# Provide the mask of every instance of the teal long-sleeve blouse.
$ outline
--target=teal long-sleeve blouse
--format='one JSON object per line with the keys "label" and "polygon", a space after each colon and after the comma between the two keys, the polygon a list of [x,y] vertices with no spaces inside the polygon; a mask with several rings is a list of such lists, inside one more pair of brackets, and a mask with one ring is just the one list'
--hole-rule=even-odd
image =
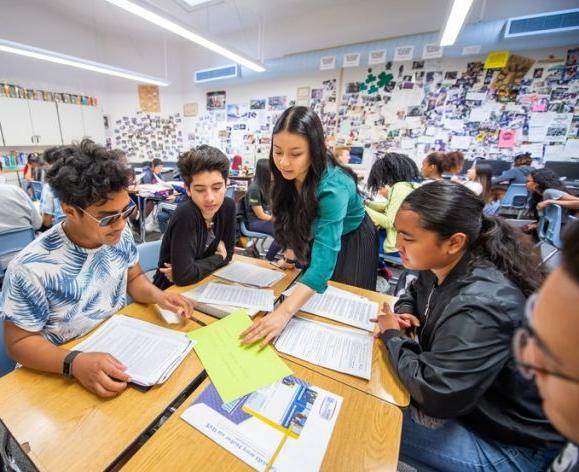
{"label": "teal long-sleeve blouse", "polygon": [[339,167],[328,166],[321,178],[317,191],[317,196],[319,204],[318,216],[312,224],[312,238],[313,242],[309,265],[299,281],[319,293],[323,293],[327,287],[327,283],[333,274],[341,247],[341,237],[357,229],[363,221],[365,213],[362,197],[358,194],[356,184],[352,177]]}

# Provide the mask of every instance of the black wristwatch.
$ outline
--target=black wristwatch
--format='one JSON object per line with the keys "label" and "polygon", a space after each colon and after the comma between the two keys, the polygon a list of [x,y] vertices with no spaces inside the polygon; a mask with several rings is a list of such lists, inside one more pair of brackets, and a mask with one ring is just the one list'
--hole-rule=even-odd
{"label": "black wristwatch", "polygon": [[68,379],[72,378],[72,365],[73,361],[77,355],[78,355],[83,351],[75,351],[73,350],[68,353],[64,360],[63,365],[63,376]]}

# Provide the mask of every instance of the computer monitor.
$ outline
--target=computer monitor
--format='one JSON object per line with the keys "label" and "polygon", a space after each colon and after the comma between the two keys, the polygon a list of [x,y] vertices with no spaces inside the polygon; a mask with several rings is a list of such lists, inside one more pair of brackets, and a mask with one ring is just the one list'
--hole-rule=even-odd
{"label": "computer monitor", "polygon": [[550,161],[545,163],[545,168],[549,169],[553,171],[560,177],[565,177],[566,180],[579,180],[579,162],[569,161]]}

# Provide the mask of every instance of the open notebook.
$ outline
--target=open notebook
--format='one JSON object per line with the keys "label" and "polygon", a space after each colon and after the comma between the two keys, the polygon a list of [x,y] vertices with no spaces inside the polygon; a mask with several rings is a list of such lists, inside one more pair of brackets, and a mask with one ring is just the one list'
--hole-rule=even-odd
{"label": "open notebook", "polygon": [[123,315],[114,315],[85,340],[73,348],[85,352],[105,352],[112,355],[127,367],[126,373],[130,376],[132,383],[143,387],[147,387],[165,382],[195,345],[195,341],[190,340],[184,333],[165,328],[140,320]]}

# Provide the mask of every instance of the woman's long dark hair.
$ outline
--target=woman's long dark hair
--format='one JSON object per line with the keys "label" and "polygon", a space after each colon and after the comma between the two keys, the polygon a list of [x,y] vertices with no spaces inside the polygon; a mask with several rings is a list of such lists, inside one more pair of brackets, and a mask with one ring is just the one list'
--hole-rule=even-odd
{"label": "woman's long dark hair", "polygon": [[401,206],[402,209],[416,212],[424,229],[437,233],[443,241],[458,233],[463,233],[468,237],[467,250],[474,256],[472,264],[490,262],[518,287],[527,296],[537,290],[543,281],[544,276],[539,268],[540,259],[530,240],[524,237],[520,231],[499,218],[482,214],[484,202],[470,190],[461,184],[445,181],[438,181],[426,184],[409,194]]}
{"label": "woman's long dark hair", "polygon": [[415,162],[406,155],[393,152],[385,154],[374,162],[370,171],[367,182],[367,186],[372,192],[376,192],[385,185],[392,186],[399,182],[416,182],[421,179],[419,170]]}
{"label": "woman's long dark hair", "polygon": [[482,185],[483,189],[481,197],[486,204],[492,200],[492,181],[493,171],[491,165],[484,163],[475,163],[476,180]]}
{"label": "woman's long dark hair", "polygon": [[537,204],[543,200],[543,193],[548,189],[557,189],[568,193],[569,191],[565,185],[561,181],[558,175],[550,169],[545,168],[539,169],[533,171],[529,174],[536,184],[538,189],[531,194],[529,204],[529,211],[534,218],[538,220]]}
{"label": "woman's long dark hair", "polygon": [[267,203],[269,204],[271,200],[271,175],[270,163],[267,158],[262,158],[257,161],[256,165],[254,181],[260,190]]}
{"label": "woman's long dark hair", "polygon": [[[327,150],[325,142],[322,123],[316,113],[307,107],[295,106],[285,110],[276,122],[273,132],[269,160],[273,176],[272,197],[272,212],[274,216],[274,228],[276,239],[284,249],[291,248],[299,260],[308,261],[309,255],[312,223],[318,215],[318,200],[316,192],[321,179],[324,172],[329,165],[339,167],[357,182],[355,174],[348,168],[340,165],[332,153]],[[276,167],[273,156],[273,136],[283,131],[299,135],[307,139],[311,164],[301,190],[297,190],[294,181],[284,179],[281,173]]]}

